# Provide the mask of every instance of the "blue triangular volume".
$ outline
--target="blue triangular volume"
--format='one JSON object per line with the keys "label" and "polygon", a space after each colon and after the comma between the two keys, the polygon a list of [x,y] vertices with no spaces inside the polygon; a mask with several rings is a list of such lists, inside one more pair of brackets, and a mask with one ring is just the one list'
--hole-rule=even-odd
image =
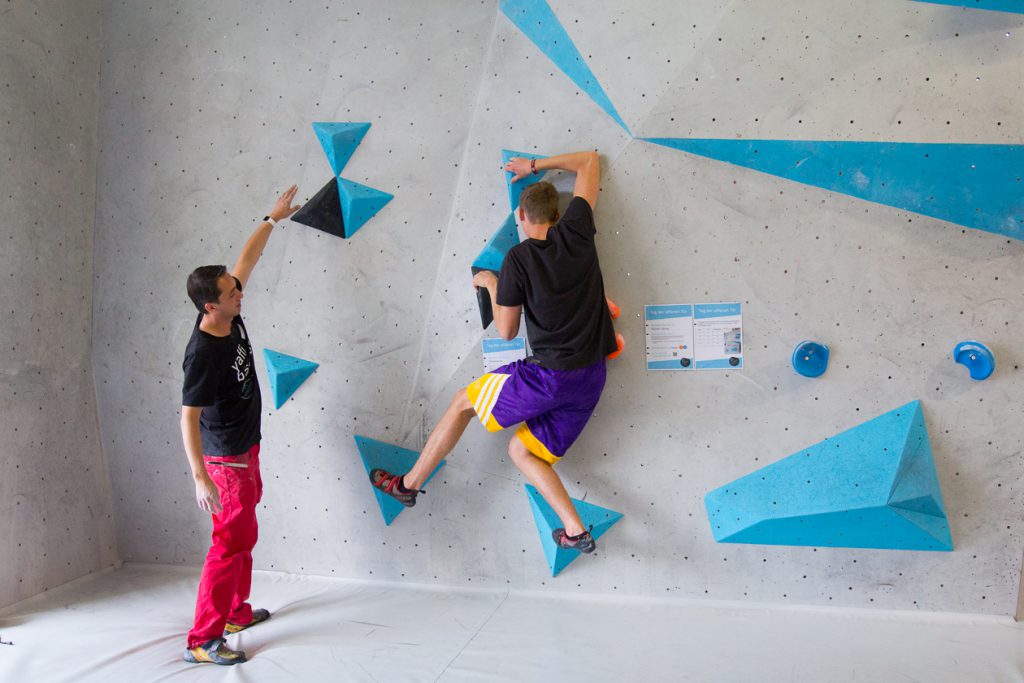
{"label": "blue triangular volume", "polygon": [[280,408],[288,399],[318,367],[317,363],[264,348],[264,357],[269,376],[269,382],[276,409]]}
{"label": "blue triangular volume", "polygon": [[345,237],[349,238],[388,203],[393,199],[394,195],[339,177],[338,182],[344,227]]}
{"label": "blue triangular volume", "polygon": [[[419,456],[417,452],[380,441],[361,436],[355,435],[355,440],[368,477],[371,469],[380,468],[395,474],[406,473],[412,468]],[[393,498],[373,488],[374,494],[386,525],[390,525],[406,507]],[[447,462],[442,460],[427,479],[428,483]]]}
{"label": "blue triangular volume", "polygon": [[798,182],[1017,239],[1024,239],[1024,197],[1019,180],[1024,173],[1024,145],[759,140],[643,138],[645,141],[745,167]]}
{"label": "blue triangular volume", "polygon": [[624,122],[547,2],[543,0],[502,0],[500,6],[503,13],[550,59],[582,90],[586,93],[631,136],[628,126]]}
{"label": "blue triangular volume", "polygon": [[821,442],[708,493],[705,502],[714,538],[720,542],[915,550],[952,550],[952,542],[920,403],[915,401]]}
{"label": "blue triangular volume", "polygon": [[520,243],[518,229],[512,214],[509,214],[504,222],[493,235],[484,249],[473,262],[472,267],[476,269],[500,272],[501,267],[505,256],[510,249]]}
{"label": "blue triangular volume", "polygon": [[319,141],[326,155],[335,176],[340,175],[345,166],[369,129],[371,123],[337,122],[313,122],[313,127]]}
{"label": "blue triangular volume", "polygon": [[[537,489],[530,485],[524,485],[529,500],[542,545],[552,576],[556,576],[566,567],[582,554],[578,551],[559,548],[552,539],[552,531],[563,526],[558,516],[542,497]],[[600,537],[623,517],[621,513],[576,499],[571,499],[585,527],[592,525],[591,535],[596,539]]]}
{"label": "blue triangular volume", "polygon": [[958,7],[1007,12],[1024,14],[1024,4],[1019,0],[916,0],[914,1],[935,4],[949,5]]}
{"label": "blue triangular volume", "polygon": [[[525,177],[514,183],[511,182],[513,175],[510,171],[505,171],[506,182],[508,189],[511,210],[515,212],[519,206],[521,194],[525,188],[541,180],[544,176],[544,172],[540,172],[536,175],[530,175]],[[513,151],[502,149],[502,167],[513,157],[518,157],[530,159],[542,159],[547,157],[541,155]]]}

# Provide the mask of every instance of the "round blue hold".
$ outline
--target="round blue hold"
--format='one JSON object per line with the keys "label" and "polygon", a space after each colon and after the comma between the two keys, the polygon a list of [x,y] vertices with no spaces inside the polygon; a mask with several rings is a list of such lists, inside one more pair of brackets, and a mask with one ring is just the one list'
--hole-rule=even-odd
{"label": "round blue hold", "polygon": [[807,340],[797,345],[793,352],[792,363],[794,370],[799,374],[806,377],[818,377],[826,371],[828,365],[829,349],[825,344]]}
{"label": "round blue hold", "polygon": [[964,341],[956,345],[953,354],[954,360],[968,368],[972,379],[977,380],[984,380],[992,374],[995,368],[995,359],[991,351],[983,343],[976,341]]}

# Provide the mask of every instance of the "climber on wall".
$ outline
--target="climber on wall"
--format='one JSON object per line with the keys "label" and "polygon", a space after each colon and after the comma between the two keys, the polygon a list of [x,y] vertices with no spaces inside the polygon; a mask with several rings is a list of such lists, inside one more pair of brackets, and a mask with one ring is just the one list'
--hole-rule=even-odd
{"label": "climber on wall", "polygon": [[254,367],[252,346],[240,314],[244,288],[277,222],[288,218],[300,207],[291,205],[297,190],[294,185],[285,191],[249,238],[231,272],[221,265],[200,266],[187,277],[187,293],[200,312],[185,352],[181,429],[184,446],[193,476],[198,507],[213,516],[212,542],[201,573],[193,625],[183,657],[185,661],[231,665],[247,661],[244,652],[228,648],[223,637],[271,618],[267,609],[253,609],[248,602],[252,565],[252,551],[257,538],[256,506],[263,492],[259,468],[261,409],[261,394]]}
{"label": "climber on wall", "polygon": [[473,285],[488,289],[498,331],[503,338],[512,339],[519,331],[521,311],[525,309],[528,338],[534,355],[487,373],[457,393],[425,445],[414,467],[402,476],[375,468],[369,477],[375,487],[411,508],[418,493],[439,462],[452,450],[474,414],[489,431],[497,431],[522,422],[507,447],[512,460],[556,512],[564,525],[552,532],[558,546],[590,553],[597,547],[589,529],[585,529],[554,467],[581,433],[598,401],[606,380],[605,358],[617,348],[594,240],[596,232],[593,215],[599,191],[600,161],[597,152],[580,152],[541,159],[511,158],[504,169],[514,174],[513,182],[542,170],[561,169],[576,173],[573,195],[564,216],[559,217],[557,190],[548,182],[537,182],[523,191],[517,213],[521,227],[529,238],[508,251],[498,276],[487,270],[474,275]]}

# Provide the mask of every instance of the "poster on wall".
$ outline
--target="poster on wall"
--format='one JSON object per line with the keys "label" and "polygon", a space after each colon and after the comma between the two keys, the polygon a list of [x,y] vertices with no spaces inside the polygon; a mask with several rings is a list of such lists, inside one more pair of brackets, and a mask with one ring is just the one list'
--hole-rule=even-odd
{"label": "poster on wall", "polygon": [[693,306],[689,304],[675,305],[645,305],[645,315],[647,370],[677,370],[694,369],[693,319]]}
{"label": "poster on wall", "polygon": [[743,368],[742,312],[740,303],[735,302],[722,303],[649,305],[645,306],[645,320],[648,370],[737,369]]}
{"label": "poster on wall", "polygon": [[525,337],[521,336],[508,340],[497,338],[484,338],[482,342],[484,372],[489,373],[501,366],[527,357],[527,346]]}

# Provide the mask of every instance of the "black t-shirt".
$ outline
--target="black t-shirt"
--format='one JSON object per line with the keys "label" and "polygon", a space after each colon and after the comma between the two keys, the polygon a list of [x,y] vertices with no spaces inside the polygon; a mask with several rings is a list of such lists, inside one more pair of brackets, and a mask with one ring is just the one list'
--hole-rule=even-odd
{"label": "black t-shirt", "polygon": [[574,197],[560,220],[549,229],[546,240],[527,239],[507,252],[500,272],[496,299],[500,306],[524,306],[529,341],[535,357],[542,366],[554,369],[575,369],[595,363],[617,349],[614,332],[604,293],[603,281],[594,240],[596,230],[590,205],[582,197]]}
{"label": "black t-shirt", "polygon": [[230,336],[218,337],[200,330],[199,325],[202,318],[200,313],[186,349],[184,361],[183,405],[201,407],[200,428],[204,453],[210,455],[236,455],[244,453],[261,440],[261,394],[255,371],[252,348],[242,318],[238,315],[232,320]]}

